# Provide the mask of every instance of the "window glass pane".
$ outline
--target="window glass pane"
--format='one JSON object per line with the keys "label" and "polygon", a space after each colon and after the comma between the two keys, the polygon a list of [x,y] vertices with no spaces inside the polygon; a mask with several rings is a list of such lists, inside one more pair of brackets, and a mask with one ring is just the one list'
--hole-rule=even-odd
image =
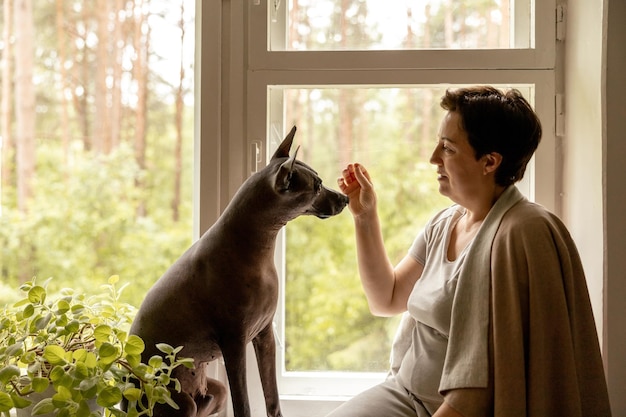
{"label": "window glass pane", "polygon": [[[289,0],[286,8],[279,3],[279,10],[271,10],[271,49],[300,51],[313,50],[466,49],[501,49],[530,47],[531,0],[466,0],[462,1],[440,0],[414,0],[392,1],[368,0]],[[270,2],[270,8],[277,2]]]}
{"label": "window glass pane", "polygon": [[[348,162],[360,162],[370,170],[379,200],[378,206],[387,250],[392,263],[397,263],[406,253],[414,238],[434,212],[452,204],[438,193],[435,168],[428,161],[436,142],[440,121],[445,113],[438,103],[447,86],[440,86],[325,88],[271,88],[271,101],[284,102],[283,113],[287,131],[294,122],[298,127],[295,143],[300,146],[298,157],[313,167],[329,187],[336,188],[335,180]],[[358,276],[352,218],[347,209],[344,213],[323,221],[313,217],[299,217],[286,226],[284,260],[285,264],[284,317],[277,320],[282,326],[283,348],[280,354],[285,375],[310,371],[384,372],[388,369],[390,349],[398,318],[375,318],[369,312]],[[519,90],[532,102],[532,87],[516,85]]]}
{"label": "window glass pane", "polygon": [[108,1],[34,1],[31,8],[14,9],[5,1],[2,13],[6,37],[0,41],[2,64],[1,177],[0,247],[1,303],[15,297],[18,284],[35,276],[40,283],[50,277],[49,292],[65,287],[89,293],[97,292],[110,275],[120,275],[121,283],[131,283],[122,294],[123,300],[138,305],[150,286],[192,241],[192,197],[194,0],[163,1],[159,0]]}

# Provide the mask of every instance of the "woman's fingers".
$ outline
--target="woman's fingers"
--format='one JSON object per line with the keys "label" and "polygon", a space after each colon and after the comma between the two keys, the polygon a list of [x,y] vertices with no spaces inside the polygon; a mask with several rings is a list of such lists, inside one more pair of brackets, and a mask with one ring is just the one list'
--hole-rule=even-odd
{"label": "woman's fingers", "polygon": [[371,188],[372,184],[371,179],[367,170],[363,165],[356,163],[358,164],[351,165],[352,170],[351,171],[351,175],[358,181],[362,188]]}
{"label": "woman's fingers", "polygon": [[354,174],[354,169],[351,163],[349,166],[342,170],[342,176],[337,179],[338,185],[341,191],[345,194],[349,194],[359,188],[359,184]]}

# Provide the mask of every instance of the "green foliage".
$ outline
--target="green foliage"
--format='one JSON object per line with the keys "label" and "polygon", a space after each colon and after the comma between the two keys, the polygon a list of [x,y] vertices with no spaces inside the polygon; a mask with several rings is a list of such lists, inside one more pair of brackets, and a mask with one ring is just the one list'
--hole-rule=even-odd
{"label": "green foliage", "polygon": [[[104,287],[106,293],[88,297],[69,289],[63,290],[57,298],[49,299],[46,282],[40,285],[34,280],[24,283],[20,289],[25,296],[20,301],[3,309],[0,325],[0,412],[7,416],[10,409],[21,409],[32,405],[32,415],[55,412],[57,416],[70,416],[85,417],[102,415],[102,410],[91,409],[89,403],[94,400],[107,416],[149,416],[157,403],[178,407],[171,399],[169,387],[180,390],[180,385],[171,373],[179,366],[193,367],[193,360],[177,356],[183,347],[174,348],[165,344],[156,346],[164,355],[151,357],[146,364],[140,360],[145,347],[143,340],[135,335],[127,335],[135,311],[134,307],[120,301],[121,290],[116,287],[119,278],[113,275]],[[117,408],[123,398],[129,402],[128,414]],[[49,393],[42,399],[34,403],[30,396],[36,393]]]}
{"label": "green foliage", "polygon": [[[101,276],[109,276],[116,273],[134,278],[132,291],[124,294],[124,300],[138,306],[149,287],[177,258],[191,242],[191,201],[185,201],[180,222],[173,222],[169,210],[150,209],[152,204],[158,205],[159,194],[149,189],[140,189],[135,185],[138,179],[153,176],[140,170],[135,163],[131,148],[121,146],[109,155],[95,155],[80,148],[73,150],[72,165],[66,169],[61,169],[63,156],[55,145],[40,144],[39,152],[37,192],[28,213],[22,213],[9,205],[3,206],[3,214],[0,218],[0,249],[3,275],[15,284],[19,277],[46,276],[64,277],[62,282],[51,282],[53,290],[65,285],[76,289],[88,287]],[[137,211],[139,205],[146,200],[151,201],[147,216],[138,216]],[[160,183],[159,187],[165,188],[168,184]]]}

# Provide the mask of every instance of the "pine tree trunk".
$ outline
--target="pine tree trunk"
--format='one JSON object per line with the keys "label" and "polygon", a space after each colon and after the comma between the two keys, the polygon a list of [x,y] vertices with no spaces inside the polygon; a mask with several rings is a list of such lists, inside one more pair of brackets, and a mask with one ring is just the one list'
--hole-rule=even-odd
{"label": "pine tree trunk", "polygon": [[110,118],[111,132],[110,134],[111,148],[116,149],[119,145],[121,138],[122,114],[122,101],[121,86],[123,70],[122,65],[122,58],[123,48],[121,45],[125,44],[124,33],[122,26],[123,24],[118,17],[120,12],[124,9],[124,0],[116,0],[115,9],[115,14],[113,40],[114,41],[113,48],[113,83],[111,91],[111,101]]}
{"label": "pine tree trunk", "polygon": [[13,0],[4,0],[3,5],[3,19],[2,42],[4,46],[1,58],[1,75],[2,81],[0,97],[0,123],[1,151],[0,162],[1,168],[0,172],[1,178],[0,188],[2,188],[2,192],[0,195],[0,200],[3,200],[4,188],[12,184],[11,167],[13,148],[13,140],[11,132],[12,96],[12,79],[11,72],[13,59],[12,58],[12,46],[10,40],[11,32],[13,24],[11,20],[13,16],[12,7]]}
{"label": "pine tree trunk", "polygon": [[181,32],[180,41],[181,50],[180,61],[179,83],[176,93],[175,125],[176,137],[174,155],[174,192],[171,205],[172,207],[172,217],[174,222],[178,222],[180,215],[181,193],[182,159],[183,124],[184,102],[184,81],[185,77],[184,56],[185,25],[184,14],[184,1],[181,1],[179,28]]}
{"label": "pine tree trunk", "polygon": [[107,77],[109,57],[109,0],[97,0],[96,14],[98,43],[96,49],[96,57],[95,92],[94,101],[95,107],[94,118],[93,141],[93,149],[98,153],[108,154],[111,150],[110,129],[108,98]]}
{"label": "pine tree trunk", "polygon": [[64,167],[67,171],[69,160],[69,154],[70,132],[69,120],[68,103],[65,94],[67,87],[67,73],[65,65],[67,57],[65,30],[64,26],[65,22],[65,17],[63,5],[63,0],[56,0],[56,26],[59,64],[60,86],[60,92],[59,96],[62,142],[62,146],[64,158]]}
{"label": "pine tree trunk", "polygon": [[[135,158],[139,168],[143,172],[146,167],[145,159],[146,155],[146,143],[147,91],[148,71],[147,64],[149,52],[149,39],[150,37],[149,28],[145,36],[142,29],[145,23],[147,26],[147,19],[144,13],[143,0],[135,0],[135,17],[134,46],[136,57],[133,68],[133,73],[137,88],[137,101],[135,115],[135,135],[134,142]],[[143,217],[147,215],[147,209],[144,201],[140,201],[137,211],[138,217]],[[143,189],[144,185],[142,180],[136,179],[136,186]]]}
{"label": "pine tree trunk", "polygon": [[34,31],[31,0],[15,0],[15,26],[15,113],[16,127],[15,131],[16,147],[17,186],[18,208],[23,212],[27,212],[29,202],[33,195],[33,179],[35,172],[35,94],[33,82],[34,36]]}

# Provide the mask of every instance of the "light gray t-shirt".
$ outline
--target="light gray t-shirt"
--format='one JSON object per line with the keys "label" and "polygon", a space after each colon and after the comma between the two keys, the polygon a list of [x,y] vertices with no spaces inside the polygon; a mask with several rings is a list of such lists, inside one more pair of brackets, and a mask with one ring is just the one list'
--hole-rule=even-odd
{"label": "light gray t-shirt", "polygon": [[454,261],[448,260],[447,250],[451,232],[456,223],[464,213],[464,209],[455,205],[435,215],[417,237],[408,253],[425,266],[422,275],[416,283],[408,300],[408,314],[411,316],[404,319],[416,321],[412,325],[413,331],[398,335],[406,340],[395,340],[394,350],[397,344],[405,347],[406,351],[395,375],[400,383],[422,401],[438,406],[443,402],[443,397],[438,392],[447,348],[452,306],[458,275],[468,247],[464,249]]}

